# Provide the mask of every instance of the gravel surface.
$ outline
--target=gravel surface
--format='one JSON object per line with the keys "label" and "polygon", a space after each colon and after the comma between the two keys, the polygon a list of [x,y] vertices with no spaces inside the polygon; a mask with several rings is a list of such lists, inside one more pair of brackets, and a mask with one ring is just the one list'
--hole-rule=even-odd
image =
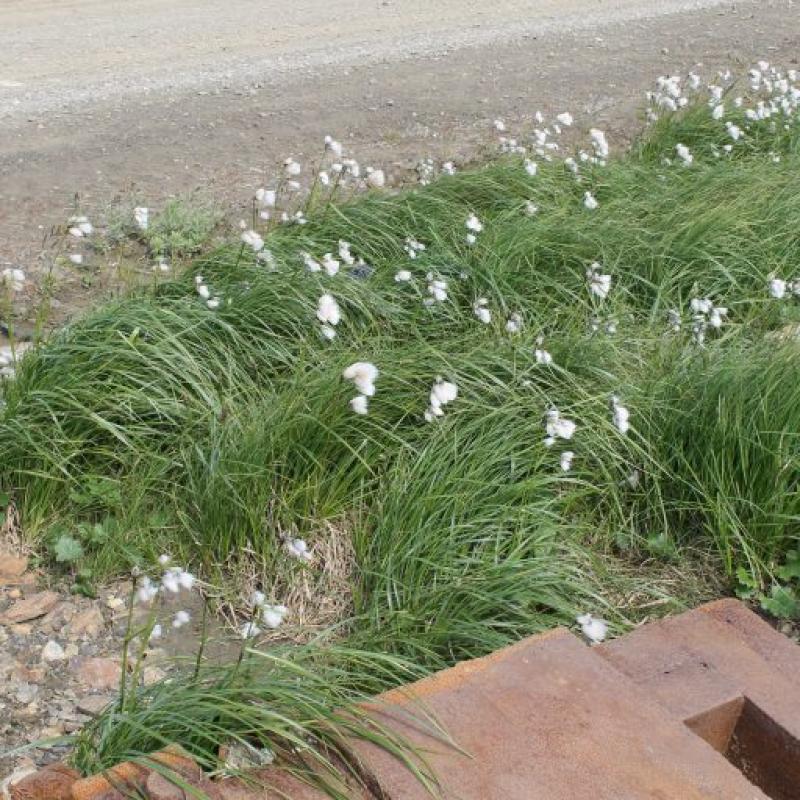
{"label": "gravel surface", "polygon": [[[168,197],[189,192],[218,199],[234,213],[243,213],[253,190],[274,174],[276,165],[289,154],[307,162],[319,154],[322,134],[333,133],[361,160],[400,174],[426,155],[467,160],[488,141],[491,120],[500,115],[512,126],[536,113],[572,110],[579,125],[593,121],[610,131],[612,151],[632,128],[644,91],[660,73],[685,71],[701,62],[706,75],[723,66],[742,69],[761,56],[787,65],[796,59],[800,37],[800,12],[790,0],[699,2],[624,0],[349,0],[282,3],[245,0],[223,4],[207,0],[132,0],[112,4],[99,0],[5,0],[0,28],[0,266],[19,265],[34,275],[42,267],[42,238],[52,225],[63,223],[79,194],[82,209],[95,215],[116,197],[133,195],[154,208]],[[84,297],[69,297],[59,315],[92,301],[93,289],[83,287]]]}
{"label": "gravel surface", "polygon": [[530,35],[592,31],[611,22],[636,20],[724,5],[724,0],[500,0],[382,0],[297,0],[292,3],[246,0],[223,4],[213,0],[129,0],[118,5],[100,0],[80,0],[66,4],[61,0],[7,0],[4,4],[4,25],[0,35],[0,83],[11,103],[0,109],[0,117],[45,112],[69,105],[158,91],[175,92],[264,78],[286,76],[309,70],[331,70],[344,65],[403,60]]}

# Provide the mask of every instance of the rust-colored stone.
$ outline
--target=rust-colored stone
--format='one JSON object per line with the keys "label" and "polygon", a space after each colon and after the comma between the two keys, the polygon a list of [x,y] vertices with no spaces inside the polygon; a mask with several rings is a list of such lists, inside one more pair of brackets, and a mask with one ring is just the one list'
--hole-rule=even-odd
{"label": "rust-colored stone", "polygon": [[187,795],[184,790],[175,782],[169,780],[164,776],[157,772],[151,772],[148,776],[145,785],[145,790],[149,800],[186,800]]}
{"label": "rust-colored stone", "polygon": [[124,797],[122,791],[142,791],[149,770],[131,762],[124,762],[113,767],[100,774],[77,781],[72,787],[72,800],[110,800]]}
{"label": "rust-colored stone", "polygon": [[54,764],[46,767],[33,774],[26,777],[9,788],[11,800],[71,800],[71,792],[73,784],[80,777],[79,773],[63,764]]}
{"label": "rust-colored stone", "polygon": [[[653,800],[765,800],[765,796],[728,763],[637,687],[568,632],[560,629],[543,637],[533,637],[483,659],[462,664],[429,679],[387,694],[366,706],[375,720],[407,738],[413,745],[423,749],[445,800],[573,800],[580,797],[595,800]],[[356,740],[352,746],[366,776],[390,800],[422,800],[430,795],[400,761],[371,743]],[[452,739],[451,743],[421,718],[432,714]]]}
{"label": "rust-colored stone", "polygon": [[[237,778],[229,778],[219,781],[216,785],[220,800],[287,800],[325,800],[330,796],[277,766],[252,771],[247,781]],[[372,800],[373,795],[361,786],[347,785],[336,781],[335,784],[340,796],[346,796],[352,800]]]}
{"label": "rust-colored stone", "polygon": [[[133,792],[158,800],[180,798],[183,791],[182,782],[204,792],[210,800],[216,800],[219,796],[215,786],[204,774],[202,769],[187,751],[175,744],[154,753],[136,763],[125,762],[115,766],[101,774],[78,781],[73,787],[71,800],[118,800]],[[171,774],[177,777],[175,781],[170,780]]]}
{"label": "rust-colored stone", "polygon": [[14,584],[18,583],[23,574],[26,572],[28,564],[28,558],[23,556],[15,556],[4,551],[0,551],[0,585]]}
{"label": "rust-colored stone", "polygon": [[800,737],[800,649],[737,601],[728,600],[711,604],[681,615],[648,624],[614,641],[603,644],[596,651],[646,691],[676,717],[685,720],[746,696]]}
{"label": "rust-colored stone", "polygon": [[[613,642],[590,649],[564,629],[555,630],[385,694],[362,706],[377,724],[417,747],[417,767],[436,781],[443,800],[573,800],[578,797],[605,800],[797,800],[800,779],[800,650],[737,602],[724,601],[645,626]],[[321,800],[328,796],[275,766],[254,772],[255,784],[236,780],[210,781],[195,760],[179,746],[170,746],[137,764],[120,764],[104,774],[72,783],[71,800],[123,800],[122,789],[155,800],[181,800],[192,795],[183,781],[215,800]],[[368,788],[341,785],[340,795],[363,800],[428,800],[429,791],[403,762],[370,742],[352,739],[350,753]],[[17,800],[29,800],[28,795],[11,795]]]}
{"label": "rust-colored stone", "polygon": [[183,748],[177,744],[172,744],[156,752],[149,756],[148,761],[152,761],[166,768],[174,771],[186,778],[190,780],[200,780],[203,776],[203,770],[193,757]]}
{"label": "rust-colored stone", "polygon": [[741,715],[744,704],[744,698],[739,697],[685,719],[684,721],[688,728],[711,745],[718,752],[722,754],[727,753],[733,735]]}
{"label": "rust-colored stone", "polygon": [[102,613],[98,608],[93,606],[85,610],[76,614],[68,623],[66,632],[68,636],[75,638],[92,638],[100,634],[104,627],[105,623]]}
{"label": "rust-colored stone", "polygon": [[55,607],[61,598],[56,592],[44,591],[29,596],[16,602],[0,616],[0,624],[11,625],[26,622],[43,616]]}
{"label": "rust-colored stone", "polygon": [[692,613],[706,615],[725,626],[729,636],[733,637],[755,652],[766,662],[776,668],[784,675],[800,675],[800,647],[787,637],[778,632],[740,601],[730,598],[726,598],[702,605]]}
{"label": "rust-colored stone", "polygon": [[85,657],[77,660],[76,667],[79,680],[86,686],[96,691],[114,689],[119,686],[121,674],[121,666],[119,660],[114,658],[96,657]]}
{"label": "rust-colored stone", "polygon": [[[596,651],[637,684],[673,716],[682,721],[717,748],[751,780],[775,800],[796,800],[800,783],[800,649],[736,600],[722,600],[683,614],[646,625],[621,638],[598,647]],[[738,717],[730,715],[738,707]]]}

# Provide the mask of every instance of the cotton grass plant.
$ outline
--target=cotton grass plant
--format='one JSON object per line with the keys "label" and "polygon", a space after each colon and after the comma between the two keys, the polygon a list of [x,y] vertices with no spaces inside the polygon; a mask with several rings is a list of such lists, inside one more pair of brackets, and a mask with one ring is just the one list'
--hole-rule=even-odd
{"label": "cotton grass plant", "polygon": [[[765,66],[740,103],[727,75],[705,89],[697,76],[662,78],[648,100],[649,128],[629,154],[612,157],[605,133],[595,128],[571,151],[560,134],[578,129],[569,112],[513,137],[503,124],[500,159],[471,170],[425,166],[418,188],[385,193],[331,142],[305,204],[289,205],[304,167],[291,159],[276,187],[262,187],[242,239],[198,260],[185,273],[92,313],[27,355],[2,391],[0,484],[14,495],[29,540],[46,544],[59,525],[112,518],[120,533],[86,555],[100,575],[152,562],[166,545],[201,574],[230,582],[232,564],[258,563],[257,586],[289,595],[299,580],[313,594],[333,530],[347,539],[346,592],[332,619],[302,635],[286,603],[285,635],[307,643],[268,652],[249,641],[246,688],[239,666],[141,690],[135,709],[103,716],[82,738],[78,761],[89,769],[176,739],[207,758],[226,734],[279,749],[291,762],[305,737],[337,753],[341,708],[368,694],[580,616],[593,638],[701,596],[703,580],[732,589],[738,569],[766,591],[797,539],[800,408],[796,327],[800,321],[800,130],[796,79]],[[369,190],[350,202],[335,202],[344,186]],[[247,602],[229,603],[246,624]]]}

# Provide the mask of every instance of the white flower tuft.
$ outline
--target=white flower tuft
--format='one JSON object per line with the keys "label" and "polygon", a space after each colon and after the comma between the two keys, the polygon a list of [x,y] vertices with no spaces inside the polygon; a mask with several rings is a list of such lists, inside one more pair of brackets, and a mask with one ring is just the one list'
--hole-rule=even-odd
{"label": "white flower tuft", "polygon": [[488,307],[488,300],[485,298],[480,298],[473,304],[474,315],[484,324],[491,324],[491,312]]}
{"label": "white flower tuft", "polygon": [[612,395],[611,399],[612,419],[615,426],[621,434],[625,434],[629,431],[630,427],[629,419],[630,415],[628,408],[622,405],[616,395]]}
{"label": "white flower tuft", "polygon": [[582,633],[590,643],[594,644],[602,642],[607,637],[608,631],[608,625],[606,621],[599,618],[595,618],[590,614],[584,614],[576,617],[576,622],[580,625]]}
{"label": "white flower tuft", "polygon": [[353,412],[359,415],[368,415],[368,397],[362,394],[356,396],[350,400],[350,406]]}
{"label": "white flower tuft", "polygon": [[276,629],[283,623],[284,619],[288,612],[287,606],[264,604],[261,608],[261,616],[264,623],[269,629]]}
{"label": "white flower tuft", "polygon": [[339,273],[340,266],[340,262],[334,258],[330,252],[323,255],[321,263],[326,273],[332,277]]}
{"label": "white flower tuft", "polygon": [[583,203],[585,207],[589,210],[595,210],[599,207],[599,203],[592,193],[589,191],[585,191]]}
{"label": "white flower tuft", "polygon": [[173,628],[177,629],[182,627],[190,622],[191,618],[190,613],[184,610],[181,610],[176,613],[172,623]]}
{"label": "white flower tuft", "polygon": [[317,317],[320,322],[334,326],[338,325],[341,317],[340,309],[338,304],[334,297],[330,294],[326,293],[321,296],[318,301],[317,312]]}
{"label": "white flower tuft", "polygon": [[776,299],[781,299],[785,296],[787,288],[787,281],[780,279],[774,278],[769,281],[769,292],[770,296]]}
{"label": "white flower tuft", "polygon": [[264,245],[264,240],[258,233],[252,230],[246,230],[241,235],[241,241],[246,245],[253,249],[256,253],[263,249]]}
{"label": "white flower tuft", "polygon": [[429,406],[424,415],[427,421],[432,421],[436,417],[444,416],[443,407],[456,399],[458,395],[458,388],[456,384],[452,382],[445,381],[438,376],[432,387],[429,397]]}
{"label": "white flower tuft", "polygon": [[553,408],[546,412],[545,426],[546,438],[545,442],[547,446],[551,446],[558,438],[567,440],[571,439],[577,429],[577,425],[574,421],[561,417],[560,413],[557,409]]}
{"label": "white flower tuft", "polygon": [[523,321],[521,315],[515,311],[510,316],[506,323],[506,331],[511,334],[516,334],[520,332],[523,325]]}
{"label": "white flower tuft", "polygon": [[605,300],[610,292],[612,279],[611,275],[601,273],[602,266],[597,262],[593,262],[586,271],[586,276],[589,283],[589,290],[591,295],[598,297]]}
{"label": "white flower tuft", "polygon": [[288,553],[292,557],[305,562],[310,562],[313,560],[313,556],[305,540],[298,538],[289,538],[286,542],[285,546]]}
{"label": "white flower tuft", "polygon": [[375,393],[375,382],[379,376],[379,372],[376,366],[370,362],[354,362],[343,371],[342,375],[344,379],[352,381],[361,394],[371,398]]}

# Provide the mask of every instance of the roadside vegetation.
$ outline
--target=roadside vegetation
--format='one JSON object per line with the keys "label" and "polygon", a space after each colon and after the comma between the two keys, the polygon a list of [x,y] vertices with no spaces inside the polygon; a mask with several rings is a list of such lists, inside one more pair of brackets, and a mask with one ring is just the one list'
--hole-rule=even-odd
{"label": "roadside vegetation", "polygon": [[[251,644],[268,634],[304,642],[261,651],[254,645],[234,670],[202,669],[184,683],[144,688],[85,732],[77,756],[88,770],[177,739],[213,764],[220,737],[256,741],[290,756],[299,738],[332,744],[328,733],[341,727],[332,710],[351,700],[591,612],[608,620],[613,631],[723,591],[751,597],[774,615],[792,618],[800,607],[800,235],[800,94],[789,77],[762,65],[742,101],[726,76],[708,91],[696,81],[662,80],[649,101],[650,126],[627,155],[612,155],[600,130],[570,157],[550,146],[573,121],[563,114],[543,131],[500,140],[504,155],[483,167],[440,175],[413,189],[382,191],[383,176],[367,176],[370,191],[346,202],[332,202],[329,173],[279,222],[293,166],[275,195],[260,193],[252,231],[149,288],[96,310],[28,352],[2,387],[0,489],[25,541],[69,572],[79,588],[132,569],[147,574],[165,550],[202,577],[213,600],[238,614]],[[281,628],[253,615],[253,591]]]}

